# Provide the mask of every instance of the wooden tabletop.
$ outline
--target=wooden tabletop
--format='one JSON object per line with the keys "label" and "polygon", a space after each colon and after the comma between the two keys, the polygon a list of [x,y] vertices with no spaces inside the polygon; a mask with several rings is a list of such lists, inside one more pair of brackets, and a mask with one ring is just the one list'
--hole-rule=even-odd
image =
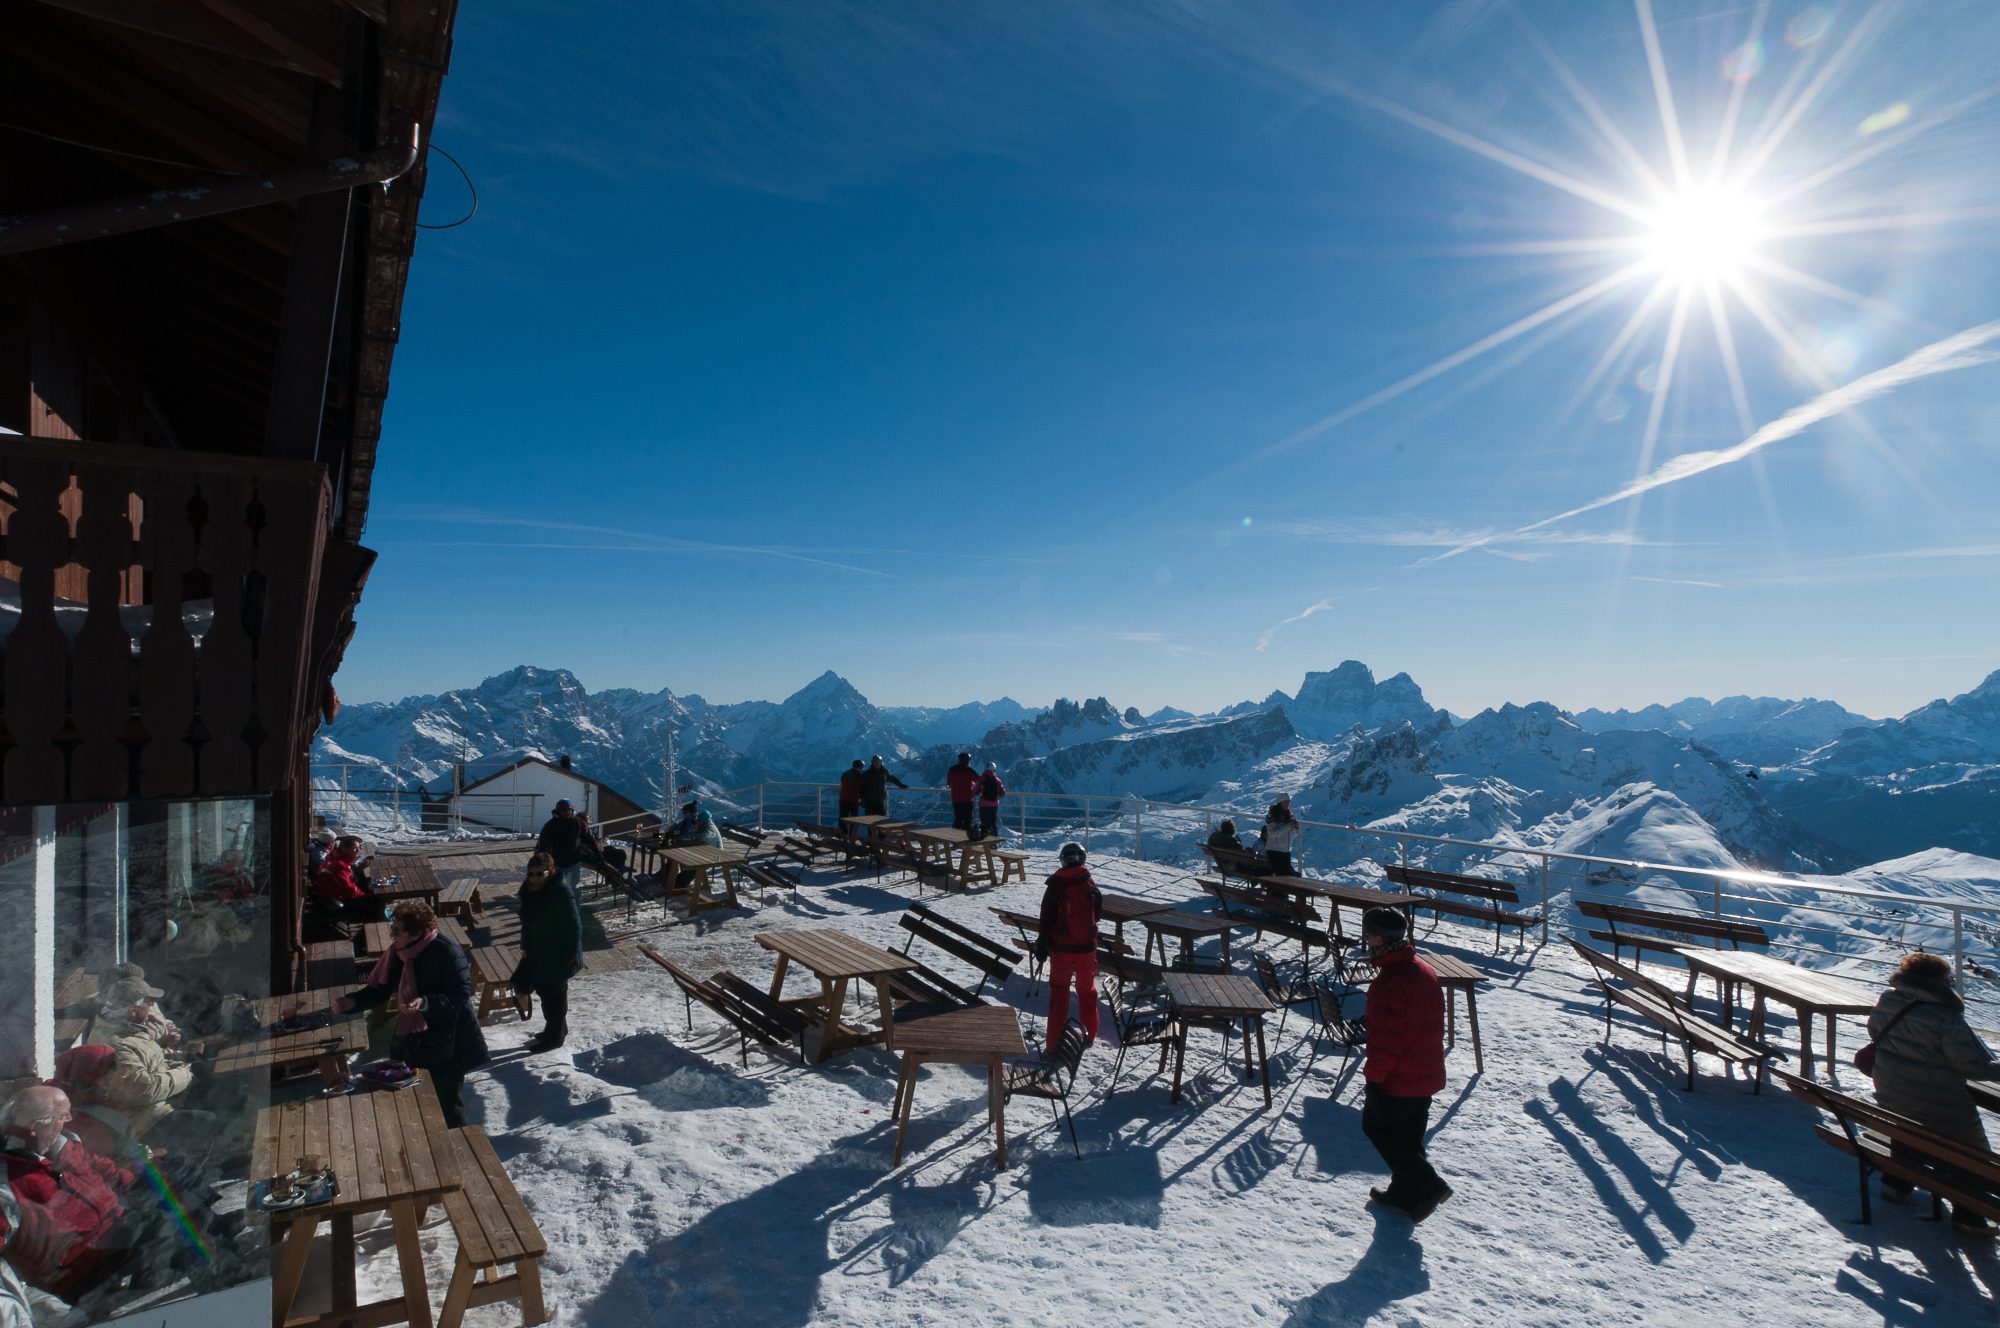
{"label": "wooden tabletop", "polygon": [[437,1197],[462,1187],[461,1175],[439,1103],[426,1072],[414,1088],[366,1091],[328,1099],[316,1098],[260,1109],[249,1174],[254,1181],[292,1170],[300,1157],[316,1157],[334,1172],[340,1192],[332,1202],[267,1215],[279,1219],[378,1210],[400,1200]]}
{"label": "wooden tabletop", "polygon": [[802,929],[760,932],[755,939],[759,945],[802,965],[823,979],[868,978],[917,968],[917,961],[861,941],[843,932],[829,929]]}
{"label": "wooden tabletop", "polygon": [[1150,915],[1175,911],[1173,905],[1163,902],[1105,892],[1101,894],[1102,911],[1101,915],[1104,920],[1119,923],[1134,920]]}
{"label": "wooden tabletop", "polygon": [[331,1023],[289,1034],[273,1033],[272,1026],[289,1010],[295,1007],[308,1014],[330,1013],[332,1000],[356,990],[352,984],[289,995],[267,997],[251,1002],[261,1029],[253,1036],[210,1044],[212,1072],[220,1074],[241,1073],[315,1060],[330,1054],[363,1051],[369,1043],[365,1021],[352,1015],[333,1015]]}
{"label": "wooden tabletop", "polygon": [[838,818],[841,824],[850,825],[866,828],[880,826],[914,826],[915,823],[903,821],[886,815],[857,815]]}
{"label": "wooden tabletop", "polygon": [[[385,900],[439,894],[442,887],[429,860],[422,857],[394,857],[378,854],[369,859],[369,874],[375,895]],[[389,877],[401,877],[399,883],[390,885]]]}
{"label": "wooden tabletop", "polygon": [[937,844],[970,847],[1000,847],[1002,842],[996,835],[975,839],[964,830],[954,827],[921,827],[910,830],[910,837]]}
{"label": "wooden tabletop", "polygon": [[1873,1011],[1879,995],[1875,990],[1849,979],[1805,969],[1759,951],[1713,950],[1696,946],[1680,946],[1679,951],[1693,969],[1745,984],[1790,1004],[1833,1013],[1865,1014]]}
{"label": "wooden tabletop", "polygon": [[1270,889],[1307,895],[1342,905],[1363,909],[1375,907],[1404,908],[1416,901],[1416,896],[1405,893],[1292,876],[1268,875],[1257,878]]}
{"label": "wooden tabletop", "polygon": [[668,846],[659,850],[662,856],[684,868],[701,869],[717,866],[737,866],[747,862],[747,851],[743,846],[720,847],[704,844]]}
{"label": "wooden tabletop", "polygon": [[1207,914],[1187,913],[1175,909],[1141,915],[1136,920],[1150,931],[1191,938],[1220,934],[1246,924],[1242,920]]}
{"label": "wooden tabletop", "polygon": [[1433,969],[1442,985],[1466,987],[1488,980],[1487,976],[1465,961],[1456,957],[1424,951],[1418,956]]}
{"label": "wooden tabletop", "polygon": [[1166,989],[1177,1012],[1198,1017],[1237,1017],[1269,1013],[1276,1008],[1252,979],[1243,976],[1170,971],[1163,976]]}
{"label": "wooden tabletop", "polygon": [[984,1005],[969,1007],[953,1007],[933,1010],[918,1006],[906,1007],[895,1021],[895,1049],[930,1059],[958,1059],[983,1061],[999,1057],[1026,1055],[1016,1010],[1012,1006]]}

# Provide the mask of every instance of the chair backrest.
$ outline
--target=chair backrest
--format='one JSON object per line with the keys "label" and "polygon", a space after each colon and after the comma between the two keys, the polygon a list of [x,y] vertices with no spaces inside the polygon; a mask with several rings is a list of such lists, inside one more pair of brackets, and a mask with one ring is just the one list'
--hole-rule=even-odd
{"label": "chair backrest", "polygon": [[1268,996],[1278,992],[1282,986],[1272,960],[1266,954],[1259,953],[1252,955],[1252,966],[1256,980]]}
{"label": "chair backrest", "polygon": [[1051,1063],[1066,1075],[1062,1087],[1065,1095],[1077,1075],[1082,1058],[1089,1045],[1089,1038],[1080,1022],[1073,1018],[1066,1025],[1059,1040]]}
{"label": "chair backrest", "polygon": [[1348,991],[1334,986],[1323,986],[1318,989],[1316,994],[1318,1014],[1322,1024],[1344,1042],[1353,1043],[1358,1042],[1366,1031],[1361,1019],[1347,1017],[1344,1012],[1343,1004]]}

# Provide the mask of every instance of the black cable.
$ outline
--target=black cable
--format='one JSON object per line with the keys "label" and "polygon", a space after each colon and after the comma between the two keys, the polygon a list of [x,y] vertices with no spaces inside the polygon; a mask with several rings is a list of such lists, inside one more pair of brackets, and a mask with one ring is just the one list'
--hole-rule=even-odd
{"label": "black cable", "polygon": [[471,196],[471,207],[464,216],[450,223],[436,224],[429,224],[419,221],[414,224],[421,229],[451,229],[469,222],[477,213],[479,206],[479,198],[476,187],[462,164],[434,142],[430,146],[430,150],[443,156],[459,171],[467,186]]}
{"label": "black cable", "polygon": [[11,122],[0,121],[0,127],[88,151],[205,173],[223,175],[235,174],[236,172],[210,165],[202,165],[83,142]]}

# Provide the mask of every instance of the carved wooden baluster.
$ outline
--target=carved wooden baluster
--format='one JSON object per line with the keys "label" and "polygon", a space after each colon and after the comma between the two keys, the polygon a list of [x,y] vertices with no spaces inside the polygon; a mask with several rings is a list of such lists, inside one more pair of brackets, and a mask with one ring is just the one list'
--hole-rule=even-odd
{"label": "carved wooden baluster", "polygon": [[189,684],[191,717],[182,737],[191,755],[192,790],[198,794],[203,790],[202,755],[212,738],[203,716],[203,646],[215,620],[213,576],[203,568],[204,538],[209,519],[209,504],[198,479],[183,510],[191,535],[192,559],[181,577],[181,621],[193,644]]}
{"label": "carved wooden baluster", "polygon": [[130,588],[131,603],[120,606],[120,622],[129,642],[129,694],[127,715],[118,737],[127,754],[127,797],[141,796],[143,754],[152,737],[144,713],[142,688],[144,643],[152,618],[152,559],[143,483],[138,470],[127,471],[132,527],[127,548],[127,563],[137,574]]}
{"label": "carved wooden baluster", "polygon": [[185,741],[185,732],[193,716],[192,680],[195,666],[193,641],[183,620],[184,576],[195,562],[194,533],[185,515],[193,490],[193,477],[180,470],[146,471],[146,561],[151,572],[149,596],[153,612],[141,644],[141,710],[152,737],[143,754],[143,786],[150,797],[183,797],[194,791],[192,753]]}
{"label": "carved wooden baluster", "polygon": [[244,508],[244,525],[249,536],[250,567],[243,577],[240,618],[241,628],[248,643],[251,662],[249,696],[251,714],[240,733],[250,756],[252,786],[262,787],[260,776],[260,754],[271,734],[263,719],[261,654],[266,622],[268,578],[262,566],[265,551],[263,536],[268,523],[268,513],[259,486],[253,481],[249,503]]}
{"label": "carved wooden baluster", "polygon": [[120,602],[128,585],[132,538],[127,468],[106,464],[89,464],[77,469],[83,505],[77,523],[77,556],[87,570],[88,615],[71,643],[71,716],[80,741],[71,767],[71,793],[78,799],[114,799],[127,795],[127,756],[119,744],[121,728],[127,716],[133,669],[130,640],[120,616]]}
{"label": "carved wooden baluster", "polygon": [[254,664],[243,620],[245,579],[251,560],[250,532],[242,518],[249,503],[250,484],[247,476],[229,475],[203,479],[212,517],[202,543],[202,564],[213,580],[213,622],[201,645],[200,666],[204,680],[213,680],[202,692],[202,714],[211,739],[202,761],[203,787],[212,792],[240,793],[252,787],[253,771],[244,730],[253,712],[249,686]]}
{"label": "carved wooden baluster", "polygon": [[54,741],[63,720],[66,643],[55,616],[56,573],[69,559],[69,523],[60,508],[61,496],[68,486],[69,466],[52,454],[17,456],[8,470],[17,492],[17,507],[9,526],[8,557],[20,567],[20,621],[6,642],[7,709],[18,745],[9,755],[6,795],[11,802],[63,802],[63,762]]}
{"label": "carved wooden baluster", "polygon": [[[8,758],[17,744],[13,729],[7,722],[7,675],[6,650],[8,640],[20,619],[19,587],[17,582],[10,598],[0,603],[0,807],[8,804],[6,793]],[[8,548],[8,529],[16,510],[13,498],[15,494],[7,468],[7,458],[0,456],[0,564],[9,563],[12,557]]]}

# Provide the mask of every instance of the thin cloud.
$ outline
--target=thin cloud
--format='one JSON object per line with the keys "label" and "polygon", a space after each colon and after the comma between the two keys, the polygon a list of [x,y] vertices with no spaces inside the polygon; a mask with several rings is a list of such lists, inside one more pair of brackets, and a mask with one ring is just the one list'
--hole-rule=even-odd
{"label": "thin cloud", "polygon": [[[466,512],[436,512],[417,514],[384,514],[378,519],[395,519],[418,523],[489,526],[596,536],[625,542],[614,546],[528,541],[485,541],[448,544],[444,547],[473,547],[628,552],[649,552],[754,556],[807,564],[892,580],[906,580],[896,574],[820,557],[782,546],[756,546],[694,540],[596,525]],[[398,541],[407,544],[442,544],[435,541]]]}
{"label": "thin cloud", "polygon": [[1741,442],[1727,448],[1688,453],[1673,458],[1612,493],[1504,534],[1468,541],[1444,553],[1420,562],[1419,566],[1446,560],[1492,543],[1518,541],[1555,524],[1743,460],[1769,446],[1795,436],[1824,421],[1914,381],[1945,372],[1976,367],[2000,361],[2000,352],[1981,349],[2000,335],[2000,321],[1989,321],[1925,346],[1899,362],[1831,390],[1785,413]]}
{"label": "thin cloud", "polygon": [[1722,583],[1706,580],[1644,576],[1635,575],[1627,578],[1628,580],[1666,585],[1676,585],[1715,589],[1723,589],[1727,587]]}
{"label": "thin cloud", "polygon": [[1224,658],[1214,652],[1202,650],[1171,639],[1162,633],[1142,632],[1116,632],[1111,634],[1112,639],[1151,647],[1177,658],[1185,657]]}
{"label": "thin cloud", "polygon": [[1598,531],[1542,530],[1513,540],[1512,532],[1463,530],[1440,527],[1386,527],[1353,521],[1281,520],[1260,521],[1252,533],[1311,542],[1364,546],[1457,548],[1463,545],[1490,542],[1506,536],[1512,543],[1560,546],[1683,547],[1674,543],[1647,538],[1629,531]]}
{"label": "thin cloud", "polygon": [[1370,587],[1350,594],[1330,596],[1308,606],[1300,612],[1284,619],[1261,633],[1254,649],[1259,652],[1266,651],[1272,639],[1282,628],[1307,619],[1319,613],[1329,610],[1342,601],[1371,593],[1380,587]]}

